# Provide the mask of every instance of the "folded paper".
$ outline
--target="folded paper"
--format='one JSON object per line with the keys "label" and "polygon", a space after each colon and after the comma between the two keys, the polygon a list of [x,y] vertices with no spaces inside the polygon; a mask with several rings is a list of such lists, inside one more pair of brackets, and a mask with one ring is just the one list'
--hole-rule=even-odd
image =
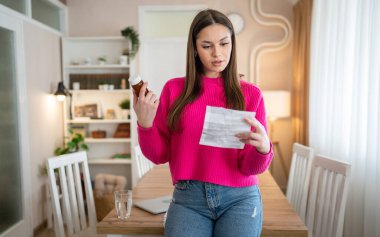
{"label": "folded paper", "polygon": [[251,131],[251,126],[245,122],[244,118],[247,117],[251,119],[255,118],[255,112],[243,111],[228,109],[217,107],[207,106],[203,128],[200,143],[202,145],[224,148],[234,148],[243,149],[244,145],[235,135],[239,133],[247,132]]}

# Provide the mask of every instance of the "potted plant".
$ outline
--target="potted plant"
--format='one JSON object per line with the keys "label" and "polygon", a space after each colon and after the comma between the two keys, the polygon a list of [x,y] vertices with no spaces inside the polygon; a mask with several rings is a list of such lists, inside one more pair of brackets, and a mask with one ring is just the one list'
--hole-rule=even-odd
{"label": "potted plant", "polygon": [[99,57],[98,60],[98,61],[100,65],[104,65],[105,64],[107,60],[105,56],[101,56],[103,57]]}
{"label": "potted plant", "polygon": [[69,129],[69,133],[71,138],[66,147],[59,147],[55,149],[54,154],[58,156],[59,155],[76,152],[80,150],[88,150],[88,146],[87,145],[84,141],[84,136],[78,133],[74,133],[72,129]]}
{"label": "potted plant", "polygon": [[128,119],[130,114],[130,101],[129,99],[126,99],[122,100],[119,104],[119,105],[122,110],[122,119]]}
{"label": "potted plant", "polygon": [[98,86],[98,89],[101,90],[107,90],[108,89],[108,85],[104,82],[100,82]]}
{"label": "potted plant", "polygon": [[122,30],[121,32],[122,36],[123,36],[131,42],[131,48],[129,49],[125,49],[123,53],[125,55],[131,58],[132,58],[137,54],[139,47],[140,43],[139,40],[139,36],[137,32],[135,31],[133,27],[129,26]]}
{"label": "potted plant", "polygon": [[[65,154],[72,153],[82,150],[88,150],[88,146],[87,145],[84,141],[84,136],[78,133],[74,133],[72,129],[69,129],[69,133],[71,138],[69,142],[68,141],[67,146],[59,147],[57,147],[54,151],[54,155],[58,156],[61,155]],[[40,176],[45,176],[47,175],[47,171],[46,164],[41,164],[43,165],[39,165],[39,172]],[[55,173],[59,172],[55,169]]]}

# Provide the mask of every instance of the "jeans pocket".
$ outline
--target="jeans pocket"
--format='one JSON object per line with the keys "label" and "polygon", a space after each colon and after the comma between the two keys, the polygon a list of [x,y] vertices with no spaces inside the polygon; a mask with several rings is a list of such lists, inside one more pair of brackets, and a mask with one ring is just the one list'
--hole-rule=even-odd
{"label": "jeans pocket", "polygon": [[185,191],[190,190],[191,185],[191,181],[189,180],[182,180],[178,181],[175,185],[175,189],[181,191]]}

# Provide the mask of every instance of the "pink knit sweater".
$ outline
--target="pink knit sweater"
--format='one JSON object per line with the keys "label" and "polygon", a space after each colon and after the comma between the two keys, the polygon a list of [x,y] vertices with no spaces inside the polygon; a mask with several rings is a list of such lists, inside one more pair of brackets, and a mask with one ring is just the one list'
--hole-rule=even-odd
{"label": "pink knit sweater", "polygon": [[[226,107],[224,90],[222,78],[212,78],[202,77],[202,88],[199,98],[185,107],[179,121],[178,131],[170,132],[166,125],[166,121],[169,109],[181,93],[184,87],[185,78],[177,78],[169,80],[165,85],[161,94],[159,107],[152,128],[144,128],[138,125],[138,137],[140,146],[144,155],[153,162],[157,164],[169,162],[173,183],[174,184],[181,180],[195,180],[233,187],[242,187],[258,184],[258,180],[257,175],[264,172],[269,166],[273,156],[272,144],[268,154],[262,154],[257,151],[255,147],[246,144],[243,149],[220,148],[202,145],[199,144],[205,117],[206,106]],[[266,129],[266,119],[263,98],[260,90],[256,86],[241,80],[241,87],[245,100],[247,111],[252,111],[256,112],[256,119],[262,123]]]}

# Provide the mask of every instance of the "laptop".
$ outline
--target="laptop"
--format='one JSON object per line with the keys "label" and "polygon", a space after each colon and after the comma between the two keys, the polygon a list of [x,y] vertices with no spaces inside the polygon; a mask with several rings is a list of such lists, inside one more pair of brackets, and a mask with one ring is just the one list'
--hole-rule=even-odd
{"label": "laptop", "polygon": [[153,214],[157,214],[166,212],[168,209],[172,199],[172,196],[170,195],[168,196],[163,196],[156,198],[137,201],[134,204],[135,206]]}

